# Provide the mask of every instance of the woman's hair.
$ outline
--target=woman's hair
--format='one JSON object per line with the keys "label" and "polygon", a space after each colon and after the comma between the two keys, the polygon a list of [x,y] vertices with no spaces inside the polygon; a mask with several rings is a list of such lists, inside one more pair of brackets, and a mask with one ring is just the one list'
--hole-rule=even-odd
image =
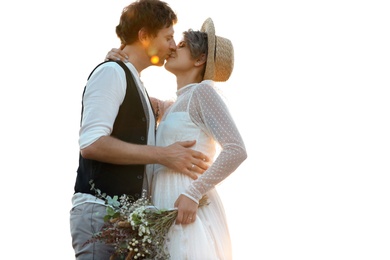
{"label": "woman's hair", "polygon": [[[199,31],[195,31],[191,29],[188,30],[184,32],[183,31],[184,40],[189,48],[190,52],[192,58],[195,59],[199,58],[202,54],[208,55],[208,37],[206,33],[204,32]],[[204,68],[202,72],[202,76],[203,78],[204,74],[206,66],[204,66]]]}
{"label": "woman's hair", "polygon": [[177,23],[178,19],[175,13],[167,3],[159,0],[139,0],[132,3],[123,9],[119,23],[116,27],[116,33],[122,44],[132,44],[138,40],[138,33],[140,29],[144,28],[150,36],[156,37],[159,31],[164,28],[167,28]]}

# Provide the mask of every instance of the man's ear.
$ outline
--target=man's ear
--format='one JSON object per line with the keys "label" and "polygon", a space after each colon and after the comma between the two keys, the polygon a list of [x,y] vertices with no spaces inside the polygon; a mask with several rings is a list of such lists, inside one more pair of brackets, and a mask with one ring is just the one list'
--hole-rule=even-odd
{"label": "man's ear", "polygon": [[144,28],[141,28],[138,32],[138,38],[140,42],[144,45],[146,44],[146,46],[149,42],[149,36],[147,32]]}

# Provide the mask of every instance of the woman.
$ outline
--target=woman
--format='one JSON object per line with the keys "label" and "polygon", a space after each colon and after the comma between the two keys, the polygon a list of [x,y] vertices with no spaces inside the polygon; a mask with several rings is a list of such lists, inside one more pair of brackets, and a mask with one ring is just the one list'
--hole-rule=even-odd
{"label": "woman", "polygon": [[[221,151],[207,171],[194,180],[180,173],[172,174],[171,170],[162,165],[156,165],[152,185],[152,199],[155,206],[162,208],[178,207],[179,213],[175,224],[169,232],[166,244],[172,259],[231,259],[231,244],[223,206],[215,187],[239,166],[246,159],[246,151],[243,141],[231,116],[228,109],[215,89],[213,81],[225,81],[229,78],[233,68],[233,48],[229,40],[221,37],[215,37],[215,29],[211,19],[206,19],[200,32],[189,30],[183,33],[183,40],[177,45],[177,49],[167,60],[165,68],[176,76],[177,84],[177,100],[163,115],[158,127],[156,139],[158,146],[166,146],[176,141],[185,140],[196,137],[197,142],[194,149],[201,151],[211,158],[215,157],[217,149],[216,143],[220,145]],[[198,208],[199,201],[205,194],[209,200],[209,205]]]}
{"label": "woman", "polygon": [[[247,156],[244,144],[239,132],[225,104],[214,87],[214,81],[226,81],[230,77],[233,67],[233,48],[230,40],[215,35],[215,29],[212,21],[209,17],[204,23],[200,31],[189,30],[183,33],[183,40],[177,45],[177,49],[167,60],[165,68],[176,76],[177,82],[177,99],[165,112],[163,108],[167,106],[161,101],[153,100],[155,109],[161,118],[157,131],[156,142],[158,146],[167,146],[177,141],[195,139],[196,143],[193,149],[201,151],[209,157],[215,159],[208,169],[195,180],[183,174],[173,171],[162,165],[155,165],[151,189],[152,199],[154,205],[161,209],[174,207],[178,209],[178,214],[175,225],[170,229],[166,242],[167,248],[172,260],[194,259],[219,259],[224,260],[232,258],[231,242],[223,205],[217,192],[215,186],[231,174],[245,160]],[[199,202],[206,195],[209,205],[198,207]]]}

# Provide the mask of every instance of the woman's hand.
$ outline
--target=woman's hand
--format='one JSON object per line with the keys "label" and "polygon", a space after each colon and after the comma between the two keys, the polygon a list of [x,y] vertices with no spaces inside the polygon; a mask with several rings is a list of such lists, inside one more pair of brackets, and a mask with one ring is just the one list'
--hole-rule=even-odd
{"label": "woman's hand", "polygon": [[119,49],[115,48],[112,48],[108,53],[106,56],[105,61],[111,60],[116,61],[122,60],[120,61],[124,62],[128,62],[128,58],[127,54],[123,51],[124,46],[122,45]]}
{"label": "woman's hand", "polygon": [[196,221],[196,215],[198,208],[199,205],[194,201],[186,196],[182,194],[181,194],[174,204],[174,207],[178,209],[178,213],[175,224],[190,224]]}
{"label": "woman's hand", "polygon": [[165,100],[163,101],[153,97],[150,97],[150,100],[154,110],[157,122],[158,124],[166,111],[173,103],[173,101],[171,100]]}

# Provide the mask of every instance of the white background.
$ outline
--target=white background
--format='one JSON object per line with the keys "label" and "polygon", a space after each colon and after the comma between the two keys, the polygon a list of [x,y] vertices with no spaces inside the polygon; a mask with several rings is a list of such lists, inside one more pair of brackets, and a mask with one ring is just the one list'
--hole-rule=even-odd
{"label": "white background", "polygon": [[[175,28],[178,41],[182,31],[189,28],[198,29],[207,17],[213,17],[217,34],[231,39],[235,49],[235,67],[230,81],[217,85],[222,89],[247,146],[248,158],[237,171],[218,187],[225,204],[234,245],[235,259],[283,260],[390,259],[389,159],[390,107],[390,11],[386,1],[331,1],[251,1],[214,1],[206,0],[188,1],[170,0],[170,5],[178,13],[179,23]],[[13,255],[12,259],[74,259],[69,230],[69,213],[78,160],[78,134],[82,91],[90,71],[102,61],[109,49],[120,46],[115,31],[122,8],[131,1],[108,0],[32,1],[2,1],[0,5],[1,61],[0,87],[1,139],[1,188],[2,204],[1,219],[2,255]],[[151,95],[163,98],[175,96],[175,80],[162,68],[149,68],[141,75]]]}

